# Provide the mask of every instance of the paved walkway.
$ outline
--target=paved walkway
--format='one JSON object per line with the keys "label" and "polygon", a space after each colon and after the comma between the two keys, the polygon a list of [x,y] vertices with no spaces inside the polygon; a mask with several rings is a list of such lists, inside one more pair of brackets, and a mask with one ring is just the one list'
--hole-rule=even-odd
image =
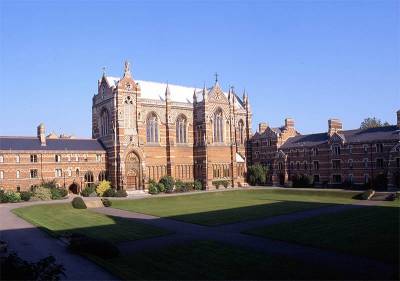
{"label": "paved walkway", "polygon": [[127,218],[145,223],[173,231],[175,234],[143,240],[124,242],[118,245],[123,254],[128,254],[143,250],[152,250],[170,245],[179,244],[194,240],[212,240],[248,248],[270,254],[274,254],[288,256],[308,261],[316,265],[324,266],[328,265],[339,271],[350,272],[354,273],[354,276],[366,276],[379,279],[390,278],[393,274],[393,266],[372,259],[361,257],[285,242],[248,235],[240,233],[241,231],[249,228],[276,224],[316,216],[322,214],[336,213],[346,210],[364,207],[359,205],[338,205],[334,206],[324,207],[280,216],[213,227],[204,226],[163,218],[111,208],[102,208],[94,209],[96,212],[112,216]]}
{"label": "paved walkway", "polygon": [[[56,262],[63,264],[66,270],[66,279],[71,280],[114,280],[118,279],[100,267],[85,258],[71,253],[67,250],[66,245],[59,240],[53,238],[43,231],[15,215],[10,210],[23,203],[15,204],[0,204],[0,216],[1,220],[0,227],[0,240],[4,240],[8,242],[8,252],[15,251],[22,258],[29,261],[36,261],[49,255],[53,255],[56,259]],[[61,201],[54,201],[57,203],[64,203],[65,199]],[[28,205],[40,204],[40,203],[33,202]]]}

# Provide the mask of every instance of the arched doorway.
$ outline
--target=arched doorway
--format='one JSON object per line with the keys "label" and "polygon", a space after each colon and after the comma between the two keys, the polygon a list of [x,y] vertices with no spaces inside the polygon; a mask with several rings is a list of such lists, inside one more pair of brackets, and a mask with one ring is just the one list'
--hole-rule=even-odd
{"label": "arched doorway", "polygon": [[69,189],[68,187],[69,191],[73,193],[74,194],[78,194],[78,185],[76,183],[72,183],[69,187]]}
{"label": "arched doorway", "polygon": [[142,171],[141,170],[141,163],[139,158],[137,154],[133,152],[130,152],[127,156],[125,162],[126,189],[133,189],[138,190],[142,189],[141,184]]}

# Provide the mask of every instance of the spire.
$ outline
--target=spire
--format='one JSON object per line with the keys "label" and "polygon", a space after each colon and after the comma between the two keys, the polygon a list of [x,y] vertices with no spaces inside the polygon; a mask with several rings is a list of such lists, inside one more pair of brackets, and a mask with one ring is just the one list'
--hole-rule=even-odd
{"label": "spire", "polygon": [[196,89],[194,89],[193,96],[193,103],[196,103],[197,101],[196,93]]}
{"label": "spire", "polygon": [[126,60],[124,64],[124,73],[123,77],[131,77],[130,67],[130,63]]}
{"label": "spire", "polygon": [[242,98],[243,103],[247,103],[247,100],[248,98],[246,90],[244,88],[243,95],[243,100]]}
{"label": "spire", "polygon": [[165,98],[166,100],[170,100],[170,94],[171,96],[169,86],[168,81],[167,84],[165,94]]}
{"label": "spire", "polygon": [[104,65],[102,68],[102,76],[105,77],[106,75],[106,68]]}
{"label": "spire", "polygon": [[206,98],[206,91],[207,91],[205,83],[204,82],[202,94],[203,96],[203,100],[207,99]]}
{"label": "spire", "polygon": [[215,83],[219,82],[218,81],[218,74],[216,71],[214,75],[215,75]]}

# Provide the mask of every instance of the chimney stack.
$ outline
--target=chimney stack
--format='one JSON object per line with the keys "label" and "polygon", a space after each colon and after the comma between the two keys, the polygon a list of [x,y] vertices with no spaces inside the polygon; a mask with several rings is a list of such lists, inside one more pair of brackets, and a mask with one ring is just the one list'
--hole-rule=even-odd
{"label": "chimney stack", "polygon": [[294,128],[295,122],[294,124],[294,119],[290,118],[286,118],[285,121],[285,127],[288,128]]}
{"label": "chimney stack", "polygon": [[397,113],[397,127],[400,128],[400,110],[398,110]]}
{"label": "chimney stack", "polygon": [[261,133],[265,131],[268,127],[268,123],[266,122],[263,122],[259,123],[259,133]]}
{"label": "chimney stack", "polygon": [[329,136],[331,136],[335,133],[342,130],[342,123],[339,119],[335,119],[333,118],[328,120],[328,132]]}
{"label": "chimney stack", "polygon": [[41,123],[37,128],[37,136],[39,139],[41,143],[41,146],[46,146],[46,140],[45,131],[45,127],[43,123]]}

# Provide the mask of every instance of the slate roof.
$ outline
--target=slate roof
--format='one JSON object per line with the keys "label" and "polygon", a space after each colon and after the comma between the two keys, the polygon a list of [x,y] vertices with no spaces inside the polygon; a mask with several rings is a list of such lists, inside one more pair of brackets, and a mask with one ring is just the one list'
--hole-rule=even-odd
{"label": "slate roof", "polygon": [[[368,142],[380,140],[381,141],[389,140],[398,141],[400,140],[400,130],[395,126],[385,126],[387,127],[382,127],[366,129],[362,130],[362,129],[349,130],[341,131],[340,135],[344,136],[346,143]],[[319,145],[328,142],[329,138],[328,134],[326,132],[322,133],[313,134],[305,135],[299,135],[291,138],[286,141],[281,147],[283,149],[299,147],[309,147]]]}
{"label": "slate roof", "polygon": [[[171,100],[177,102],[189,103],[193,103],[193,94],[195,93],[197,102],[203,101],[203,88],[190,87],[178,85],[170,84],[168,82],[168,86],[170,93]],[[134,80],[139,84],[141,88],[141,97],[148,99],[164,101],[165,99],[165,94],[167,83],[163,83],[150,81],[138,80]],[[120,79],[119,77],[106,76],[105,78],[107,82],[110,87],[116,87]],[[235,97],[236,101],[235,104],[236,108],[244,108],[243,102],[235,93]],[[206,89],[208,94],[213,88],[213,87]],[[223,92],[226,97],[228,97],[228,92]]]}
{"label": "slate roof", "polygon": [[46,146],[41,146],[40,140],[36,137],[8,137],[0,136],[0,150],[30,150],[53,151],[105,151],[105,150],[101,143],[95,139],[52,139],[46,138]]}

